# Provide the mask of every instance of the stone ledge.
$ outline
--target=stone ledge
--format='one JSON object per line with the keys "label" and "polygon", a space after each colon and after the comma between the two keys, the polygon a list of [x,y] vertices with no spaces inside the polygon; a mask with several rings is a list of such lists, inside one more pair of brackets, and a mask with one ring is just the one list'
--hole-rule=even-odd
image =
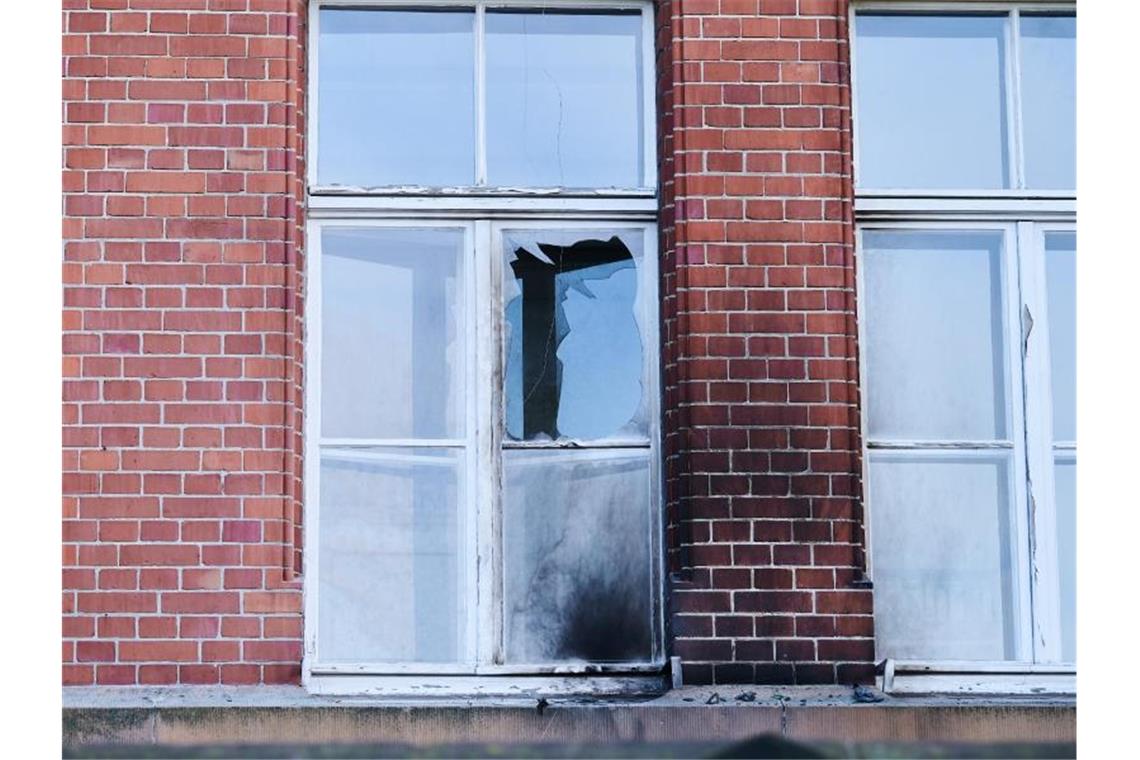
{"label": "stone ledge", "polygon": [[1076,703],[1073,698],[1003,697],[888,697],[876,704],[857,704],[846,687],[715,686],[678,688],[655,698],[636,700],[579,698],[536,700],[442,699],[400,700],[312,696],[299,687],[192,687],[178,688],[104,687],[64,688],[63,732],[65,748],[97,744],[351,744],[454,745],[470,743],[735,742],[766,734],[797,740],[855,742],[1003,742],[1074,743]]}

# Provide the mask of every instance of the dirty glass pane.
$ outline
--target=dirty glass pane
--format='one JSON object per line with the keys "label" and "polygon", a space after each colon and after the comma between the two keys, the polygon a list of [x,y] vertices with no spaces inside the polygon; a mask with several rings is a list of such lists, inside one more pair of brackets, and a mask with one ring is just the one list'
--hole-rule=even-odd
{"label": "dirty glass pane", "polygon": [[646,295],[642,274],[643,238],[642,230],[508,230],[503,233],[505,334],[505,408],[507,437],[512,440],[599,439],[614,437],[648,439],[648,424],[644,338],[647,326],[641,323]]}
{"label": "dirty glass pane", "polygon": [[323,437],[420,438],[460,437],[463,429],[463,346],[461,264],[464,239],[463,229],[349,228],[326,227],[322,233],[321,433]]}
{"label": "dirty glass pane", "polygon": [[1013,542],[1010,497],[1010,460],[1005,452],[984,457],[963,455],[915,456],[875,453],[870,460],[870,475],[875,596],[875,624],[879,656],[901,659],[948,660],[1003,660],[1015,658],[1015,587],[1012,553]]}
{"label": "dirty glass pane", "polygon": [[861,188],[889,189],[934,188],[991,189],[1009,187],[1005,71],[1006,16],[919,16],[858,14],[856,21],[854,72],[857,98],[858,183]]}
{"label": "dirty glass pane", "polygon": [[1020,21],[1022,129],[1027,187],[1037,189],[1075,189],[1076,173],[1076,20],[1075,16],[1022,15]]}
{"label": "dirty glass pane", "polygon": [[321,451],[319,554],[319,661],[324,662],[458,662],[468,659],[464,636],[467,596],[464,580],[463,524],[457,496],[462,464],[460,452],[439,449],[340,448]]}
{"label": "dirty glass pane", "polygon": [[627,662],[648,660],[652,657],[649,494],[649,451],[609,450],[560,451],[504,450],[503,534],[505,591],[504,613],[506,659],[514,664],[559,661]]}
{"label": "dirty glass pane", "polygon": [[1061,599],[1062,661],[1067,662],[1076,662],[1076,541],[1077,521],[1076,512],[1076,464],[1074,460],[1056,457],[1054,475],[1055,479],[1057,536]]}
{"label": "dirty glass pane", "polygon": [[1076,234],[1069,232],[1052,232],[1045,235],[1046,286],[1047,290],[1053,415],[1053,440],[1073,442],[1076,438]]}
{"label": "dirty glass pane", "polygon": [[399,185],[474,185],[475,176],[475,139],[473,11],[432,11],[321,9],[317,75],[318,139],[317,166],[318,184],[369,187]]}
{"label": "dirty glass pane", "polygon": [[871,439],[938,440],[993,440],[1007,437],[1002,282],[1003,238],[1001,232],[919,231],[868,231],[863,234],[863,250],[868,378],[869,423]]}
{"label": "dirty glass pane", "polygon": [[489,10],[486,15],[487,143],[488,184],[503,186],[613,187],[632,188],[644,185],[642,100],[643,76],[641,69],[641,15],[636,13],[522,12]]}

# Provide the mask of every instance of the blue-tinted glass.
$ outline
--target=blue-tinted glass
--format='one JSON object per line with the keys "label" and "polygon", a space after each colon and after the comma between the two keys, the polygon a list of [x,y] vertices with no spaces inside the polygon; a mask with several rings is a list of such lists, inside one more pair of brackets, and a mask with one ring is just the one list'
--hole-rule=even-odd
{"label": "blue-tinted glass", "polygon": [[318,184],[366,187],[400,185],[457,186],[475,184],[475,157],[473,13],[327,9],[320,12],[318,84]]}
{"label": "blue-tinted glass", "polygon": [[1075,189],[1076,21],[1075,16],[1021,16],[1021,93],[1026,186],[1035,189]]}
{"label": "blue-tinted glass", "polygon": [[1008,187],[1009,177],[1006,122],[1005,39],[1007,20],[1005,16],[934,16],[858,15],[856,22],[856,49],[855,70],[857,94],[858,186],[878,189],[949,188],[988,189]]}

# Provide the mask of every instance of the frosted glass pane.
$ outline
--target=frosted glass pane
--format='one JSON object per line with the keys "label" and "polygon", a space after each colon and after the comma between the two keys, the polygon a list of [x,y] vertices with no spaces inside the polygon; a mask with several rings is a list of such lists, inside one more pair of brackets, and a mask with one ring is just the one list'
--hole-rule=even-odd
{"label": "frosted glass pane", "polygon": [[652,657],[649,494],[650,470],[647,450],[540,451],[504,450],[504,480],[503,530],[505,593],[505,640],[507,661],[517,663],[581,661],[647,661]]}
{"label": "frosted glass pane", "polygon": [[1005,339],[1003,335],[1002,236],[1000,232],[914,231],[896,232],[870,231],[863,233],[863,253],[870,437],[876,439],[946,440],[989,440],[1006,438]]}
{"label": "frosted glass pane", "polygon": [[646,326],[640,323],[646,296],[642,275],[643,239],[642,230],[506,230],[503,237],[504,267],[506,433],[513,440],[594,439],[613,437],[648,439],[648,425],[644,339]]}
{"label": "frosted glass pane", "polygon": [[1052,390],[1054,441],[1076,441],[1076,233],[1045,233],[1045,254]]}
{"label": "frosted glass pane", "polygon": [[899,189],[920,188],[959,188],[984,189],[1008,187],[1009,177],[1004,83],[1006,18],[1002,16],[916,16],[859,14],[856,19],[855,64],[857,103],[858,183],[861,188]]}
{"label": "frosted glass pane", "polygon": [[1074,16],[1022,16],[1020,24],[1021,34],[1021,91],[1025,168],[1027,188],[1075,189],[1076,173],[1076,20]]}
{"label": "frosted glass pane", "polygon": [[643,186],[642,131],[641,14],[488,11],[486,18],[487,126],[487,167],[489,184],[505,186],[617,187],[629,188]]}
{"label": "frosted glass pane", "polygon": [[467,659],[464,634],[467,597],[464,581],[463,529],[457,498],[461,464],[459,452],[436,449],[325,449],[321,454],[319,557],[319,659],[323,662],[457,662]]}
{"label": "frosted glass pane", "polygon": [[1067,662],[1076,662],[1076,540],[1077,523],[1076,510],[1076,464],[1072,461],[1062,461],[1057,458],[1054,471],[1056,499],[1058,559],[1061,597],[1062,661]]}
{"label": "frosted glass pane", "polygon": [[464,237],[462,229],[325,228],[322,234],[322,260],[321,425],[323,437],[430,438],[462,436],[463,427],[463,367],[461,259]]}
{"label": "frosted glass pane", "polygon": [[475,137],[473,12],[321,9],[320,14],[318,85],[318,137],[317,170],[319,184],[354,186],[429,185],[474,185],[475,176]]}
{"label": "frosted glass pane", "polygon": [[1011,525],[1009,460],[1002,454],[991,459],[956,457],[912,457],[872,454],[870,472],[876,635],[880,657],[934,660],[1002,660],[1015,658],[1014,586],[1011,553],[1014,540]]}

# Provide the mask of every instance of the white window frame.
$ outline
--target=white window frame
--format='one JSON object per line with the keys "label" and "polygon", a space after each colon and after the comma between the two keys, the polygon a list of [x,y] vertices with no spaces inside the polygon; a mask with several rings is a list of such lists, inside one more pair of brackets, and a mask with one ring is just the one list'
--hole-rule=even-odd
{"label": "white window frame", "polygon": [[[1006,445],[974,445],[966,441],[938,443],[873,439],[868,434],[868,382],[866,361],[860,361],[863,494],[867,576],[874,580],[874,496],[870,488],[869,465],[875,450],[907,451],[921,457],[923,451],[951,449],[958,453],[998,448],[1014,451],[1014,484],[1010,495],[1015,511],[1012,535],[1017,535],[1018,545],[1010,548],[1016,564],[1016,661],[981,662],[896,660],[881,654],[879,686],[892,693],[1011,693],[1068,695],[1075,693],[1076,664],[1060,662],[1059,569],[1056,562],[1051,391],[1044,258],[1044,233],[1053,230],[1075,231],[1077,198],[1074,190],[1038,190],[1023,188],[1024,164],[1021,135],[1019,22],[1021,12],[1076,13],[1074,0],[1023,2],[917,2],[910,0],[854,0],[847,11],[852,72],[857,72],[856,14],[871,12],[950,14],[1001,13],[1010,15],[1005,72],[1010,146],[1010,189],[921,189],[863,188],[858,185],[859,127],[856,75],[851,75],[854,139],[857,301],[865,298],[863,232],[888,229],[1002,231],[1003,239],[1004,334],[1007,344],[1006,380],[1011,406],[1007,419],[1011,438]],[[868,346],[865,309],[859,308],[857,316],[859,346]],[[1076,461],[1075,443],[1055,447]]]}
{"label": "white window frame", "polygon": [[[305,418],[304,647],[301,681],[310,692],[323,694],[436,695],[479,694],[506,696],[567,693],[653,693],[661,690],[665,647],[663,605],[663,480],[661,454],[655,80],[653,2],[644,0],[316,0],[309,5],[309,143],[305,309]],[[384,440],[385,445],[464,447],[467,476],[460,508],[465,515],[466,598],[470,607],[464,631],[470,662],[437,665],[417,663],[323,663],[318,661],[318,600],[320,509],[320,445],[331,443],[320,438],[321,230],[334,226],[463,228],[464,319],[466,406],[465,439],[456,441]],[[502,328],[503,314],[501,229],[616,229],[642,233],[644,254],[638,262],[639,288],[647,288],[641,318],[650,414],[648,443],[567,441],[548,444],[544,448],[647,448],[650,461],[651,657],[648,662],[615,663],[503,664],[503,581],[499,539],[502,528],[501,454],[503,448]],[[474,187],[432,188],[413,186],[366,188],[316,186],[319,12],[324,8],[442,7],[473,8],[476,14],[477,161],[480,181],[484,178],[482,29],[484,10],[491,8],[637,10],[642,13],[643,43],[645,187],[609,190]]]}

